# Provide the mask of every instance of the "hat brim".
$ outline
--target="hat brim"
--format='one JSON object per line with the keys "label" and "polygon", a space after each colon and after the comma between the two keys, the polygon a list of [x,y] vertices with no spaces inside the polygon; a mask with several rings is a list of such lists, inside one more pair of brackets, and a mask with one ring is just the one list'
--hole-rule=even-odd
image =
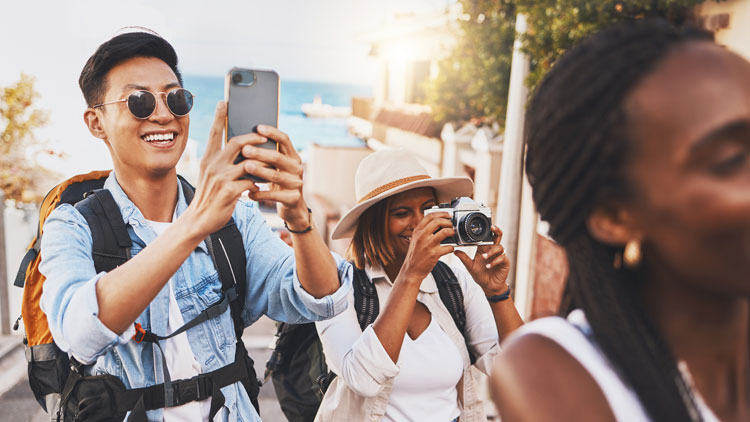
{"label": "hat brim", "polygon": [[359,217],[369,208],[380,200],[408,190],[424,187],[431,187],[435,189],[438,197],[438,202],[447,202],[457,197],[466,196],[471,196],[473,192],[473,181],[467,177],[439,177],[420,180],[404,184],[383,192],[371,198],[356,205],[344,214],[332,231],[331,240],[353,237]]}

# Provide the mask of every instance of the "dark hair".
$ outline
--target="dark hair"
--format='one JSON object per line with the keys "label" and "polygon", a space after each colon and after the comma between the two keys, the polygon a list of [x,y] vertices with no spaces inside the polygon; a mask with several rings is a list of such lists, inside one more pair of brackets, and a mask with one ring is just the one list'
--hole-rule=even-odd
{"label": "dark hair", "polygon": [[181,86],[183,82],[181,75],[177,67],[178,61],[177,55],[173,47],[164,39],[157,35],[146,32],[132,32],[116,36],[100,45],[93,55],[89,58],[83,68],[79,78],[79,86],[89,107],[101,102],[107,88],[107,73],[118,64],[125,60],[136,57],[152,57],[162,60],[173,70]]}
{"label": "dark hair", "polygon": [[347,251],[347,259],[353,262],[354,266],[359,269],[363,269],[368,265],[373,265],[377,264],[384,267],[391,263],[395,257],[394,249],[388,239],[388,220],[387,216],[388,210],[392,196],[379,201],[363,212],[358,220],[356,230],[349,247]]}
{"label": "dark hair", "polygon": [[550,235],[566,249],[570,268],[567,290],[575,306],[583,310],[589,320],[597,343],[612,362],[624,380],[629,383],[653,420],[675,421],[701,420],[695,402],[670,350],[635,294],[639,273],[613,269],[615,254],[623,250],[596,241],[587,230],[586,220],[595,207],[611,199],[626,200],[636,190],[625,174],[633,147],[625,106],[626,99],[639,82],[659,65],[672,50],[688,42],[713,39],[709,34],[695,30],[679,30],[662,20],[639,20],[618,25],[585,40],[562,56],[537,89],[527,112],[527,139],[528,147],[526,169],[533,191],[534,200],[542,218],[550,223]]}

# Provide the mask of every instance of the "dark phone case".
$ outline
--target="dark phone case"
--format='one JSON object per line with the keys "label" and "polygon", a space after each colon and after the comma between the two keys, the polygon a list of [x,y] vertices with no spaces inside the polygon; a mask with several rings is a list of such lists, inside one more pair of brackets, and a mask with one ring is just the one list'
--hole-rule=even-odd
{"label": "dark phone case", "polygon": [[[226,135],[226,141],[235,136],[257,131],[257,126],[261,124],[278,127],[279,100],[280,85],[279,77],[276,71],[241,68],[234,67],[228,72],[225,79],[225,97],[228,107],[227,112]],[[238,85],[232,82],[232,74],[236,71],[252,71],[255,75],[255,82],[249,86]],[[257,146],[263,148],[274,149],[278,147],[275,141],[270,140],[265,143]],[[248,175],[243,177],[262,183],[267,181],[254,176]],[[240,154],[234,162],[238,163],[244,159]]]}

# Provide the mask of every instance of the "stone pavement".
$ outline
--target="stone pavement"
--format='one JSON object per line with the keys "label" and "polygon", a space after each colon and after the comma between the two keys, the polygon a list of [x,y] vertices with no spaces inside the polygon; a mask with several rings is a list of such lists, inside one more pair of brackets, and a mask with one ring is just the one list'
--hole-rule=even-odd
{"label": "stone pavement", "polygon": [[[22,338],[19,334],[9,336],[0,336],[0,422],[49,422],[49,417],[35,400],[29,387],[26,372],[27,367],[22,342]],[[265,317],[246,329],[243,339],[255,364],[256,373],[261,377],[265,368],[265,363],[270,356],[272,343],[274,340],[275,326],[273,321]],[[283,422],[287,420],[281,411],[272,385],[270,381],[261,388],[259,399],[263,422]]]}

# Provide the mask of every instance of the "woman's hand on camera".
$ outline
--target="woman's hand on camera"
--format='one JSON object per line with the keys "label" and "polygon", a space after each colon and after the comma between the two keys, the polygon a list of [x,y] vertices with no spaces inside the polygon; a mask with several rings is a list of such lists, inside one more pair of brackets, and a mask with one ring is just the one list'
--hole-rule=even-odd
{"label": "woman's hand on camera", "polygon": [[440,212],[426,215],[424,217],[413,231],[411,241],[400,273],[418,284],[431,272],[440,257],[454,251],[453,246],[441,245],[441,241],[456,234],[448,213]]}
{"label": "woman's hand on camera", "polygon": [[301,159],[287,134],[273,127],[261,125],[258,128],[258,134],[263,140],[270,139],[276,141],[278,145],[278,150],[262,148],[252,145],[245,145],[242,149],[242,154],[246,159],[244,163],[247,173],[266,180],[271,184],[271,190],[254,190],[249,193],[250,198],[257,201],[273,201],[277,203],[279,215],[293,230],[305,230],[310,223],[308,210],[302,195],[303,179],[303,168]]}
{"label": "woman's hand on camera", "polygon": [[454,253],[461,260],[473,278],[482,288],[487,296],[492,296],[504,293],[508,289],[507,280],[510,269],[510,262],[505,253],[504,247],[500,244],[502,237],[502,231],[497,227],[493,225],[491,229],[494,235],[494,244],[490,245],[478,246],[476,253],[473,259],[468,256],[465,252],[456,250]]}
{"label": "woman's hand on camera", "polygon": [[222,101],[217,104],[214,121],[211,128],[205,152],[200,165],[200,174],[194,197],[186,213],[195,220],[190,226],[198,231],[197,235],[204,237],[220,228],[228,222],[243,191],[256,192],[259,188],[250,180],[240,179],[246,172],[244,163],[234,164],[235,159],[243,147],[262,143],[266,139],[256,134],[250,134],[234,137],[222,148],[224,124],[227,110],[226,103]]}

